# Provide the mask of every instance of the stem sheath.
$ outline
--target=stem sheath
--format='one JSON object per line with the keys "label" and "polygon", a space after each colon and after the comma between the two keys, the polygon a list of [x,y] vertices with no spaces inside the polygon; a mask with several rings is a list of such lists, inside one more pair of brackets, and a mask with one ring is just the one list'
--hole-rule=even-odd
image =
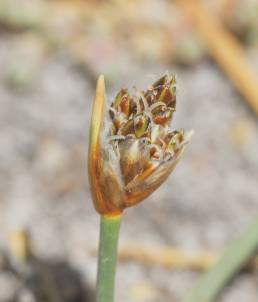
{"label": "stem sheath", "polygon": [[109,216],[101,215],[100,232],[100,236],[98,258],[98,263],[97,286],[97,292],[96,294],[97,298],[97,302],[114,302],[114,291],[115,279],[117,256],[117,252],[119,233],[121,219],[121,215]]}

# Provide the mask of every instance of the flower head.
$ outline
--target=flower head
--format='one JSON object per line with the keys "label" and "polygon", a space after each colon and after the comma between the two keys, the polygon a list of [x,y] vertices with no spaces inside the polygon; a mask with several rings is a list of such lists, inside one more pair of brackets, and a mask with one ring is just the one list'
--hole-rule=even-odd
{"label": "flower head", "polygon": [[144,199],[160,186],[173,170],[190,138],[192,132],[186,133],[182,130],[172,130],[169,126],[176,108],[176,81],[174,76],[166,75],[157,81],[146,91],[138,91],[132,96],[127,89],[121,89],[108,109],[108,118],[104,120],[106,99],[105,92],[104,76],[100,76],[98,80],[91,122],[89,156],[89,177],[92,194],[96,210],[102,214],[119,214],[126,208],[137,204]]}

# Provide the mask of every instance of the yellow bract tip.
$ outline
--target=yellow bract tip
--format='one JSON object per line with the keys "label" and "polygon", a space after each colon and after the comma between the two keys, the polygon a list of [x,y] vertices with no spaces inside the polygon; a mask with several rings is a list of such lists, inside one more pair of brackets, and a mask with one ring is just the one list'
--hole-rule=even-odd
{"label": "yellow bract tip", "polygon": [[99,143],[99,140],[101,128],[103,123],[105,107],[106,98],[105,85],[104,75],[100,75],[97,81],[96,89],[96,93],[93,105],[91,124],[90,137],[90,149],[96,149]]}

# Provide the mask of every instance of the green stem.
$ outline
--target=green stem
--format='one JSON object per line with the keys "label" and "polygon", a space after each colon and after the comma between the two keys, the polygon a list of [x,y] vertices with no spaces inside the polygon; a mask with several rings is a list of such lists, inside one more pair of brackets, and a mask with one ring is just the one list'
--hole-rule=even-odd
{"label": "green stem", "polygon": [[232,278],[235,274],[241,270],[246,263],[251,258],[255,251],[258,245],[258,216],[253,223],[249,225],[241,235],[229,245],[220,258],[216,265],[201,277],[199,281],[184,301],[187,302],[210,302],[214,300],[224,287]]}
{"label": "green stem", "polygon": [[100,235],[98,261],[97,289],[97,293],[96,294],[97,298],[97,302],[114,302],[114,293],[115,277],[117,257],[117,252],[119,233],[121,219],[121,215],[113,216],[105,216],[101,216]]}

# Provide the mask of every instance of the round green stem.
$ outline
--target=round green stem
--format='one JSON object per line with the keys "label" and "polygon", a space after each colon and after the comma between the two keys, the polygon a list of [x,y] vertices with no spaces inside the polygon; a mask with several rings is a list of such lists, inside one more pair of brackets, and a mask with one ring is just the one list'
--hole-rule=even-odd
{"label": "round green stem", "polygon": [[115,216],[101,216],[100,233],[98,260],[97,288],[96,298],[97,302],[114,302],[114,293],[115,277],[117,257],[117,252],[121,215]]}

